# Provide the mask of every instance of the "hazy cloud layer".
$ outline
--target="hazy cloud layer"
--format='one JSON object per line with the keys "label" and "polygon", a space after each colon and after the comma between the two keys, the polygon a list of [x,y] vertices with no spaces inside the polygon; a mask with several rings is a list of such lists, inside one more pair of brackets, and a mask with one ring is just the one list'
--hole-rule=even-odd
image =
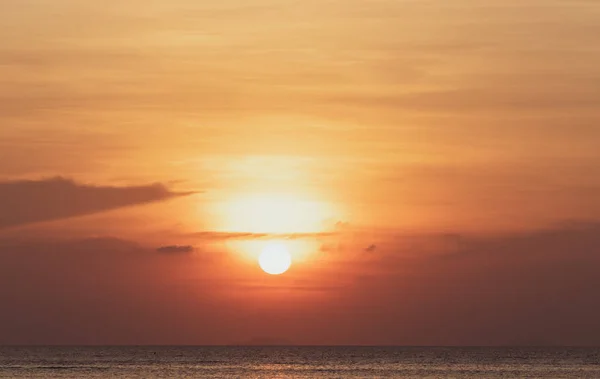
{"label": "hazy cloud layer", "polygon": [[161,184],[157,184],[142,186],[118,187],[98,186],[77,183],[71,180],[58,177],[44,180],[31,180],[0,182],[0,229],[37,222],[55,220],[84,215],[135,205],[165,200],[186,194],[173,192]]}
{"label": "hazy cloud layer", "polygon": [[[597,294],[600,278],[597,273],[600,262],[600,224],[575,224],[534,232],[492,236],[450,235],[397,236],[381,238],[376,252],[360,255],[351,254],[352,260],[364,259],[360,268],[353,264],[344,265],[344,270],[352,272],[357,280],[352,286],[351,305],[344,312],[364,312],[379,320],[375,322],[362,321],[369,325],[360,338],[363,343],[398,343],[436,345],[515,345],[597,345],[600,341],[600,298]],[[394,322],[404,327],[393,327]]]}
{"label": "hazy cloud layer", "polygon": [[[321,253],[309,262],[295,262],[290,271],[275,283],[252,262],[247,263],[224,251],[197,248],[197,254],[182,254],[175,259],[135,243],[113,238],[98,238],[64,241],[28,241],[4,238],[0,242],[0,343],[145,344],[206,344],[241,343],[263,334],[301,344],[520,345],[542,344],[595,345],[600,344],[600,298],[596,295],[600,284],[600,224],[580,224],[537,232],[497,236],[437,235],[357,234],[338,239],[338,247]],[[364,251],[366,239],[378,241],[377,250]],[[170,252],[188,250],[185,246],[165,247]]]}

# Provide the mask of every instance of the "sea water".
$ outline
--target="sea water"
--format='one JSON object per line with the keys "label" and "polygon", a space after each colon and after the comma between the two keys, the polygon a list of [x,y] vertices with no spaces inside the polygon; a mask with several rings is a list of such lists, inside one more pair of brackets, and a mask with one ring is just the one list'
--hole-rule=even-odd
{"label": "sea water", "polygon": [[0,378],[243,378],[374,378],[381,377],[414,378],[600,378],[600,348],[516,348],[384,347],[170,347],[0,347]]}

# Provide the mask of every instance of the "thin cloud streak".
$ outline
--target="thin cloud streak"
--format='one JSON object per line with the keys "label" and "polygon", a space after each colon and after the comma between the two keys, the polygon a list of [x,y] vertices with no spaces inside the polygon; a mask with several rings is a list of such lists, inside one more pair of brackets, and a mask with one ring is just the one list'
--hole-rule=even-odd
{"label": "thin cloud streak", "polygon": [[222,240],[243,240],[266,239],[288,239],[292,240],[297,239],[314,239],[330,237],[338,235],[340,232],[328,232],[306,233],[256,233],[234,232],[227,232],[205,231],[203,232],[192,233],[185,236],[187,237],[196,238],[201,241]]}

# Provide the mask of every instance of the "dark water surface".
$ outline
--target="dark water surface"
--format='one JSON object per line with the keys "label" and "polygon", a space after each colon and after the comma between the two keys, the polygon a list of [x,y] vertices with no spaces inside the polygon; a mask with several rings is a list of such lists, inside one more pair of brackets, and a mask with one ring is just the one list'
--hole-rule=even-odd
{"label": "dark water surface", "polygon": [[600,378],[600,349],[592,348],[499,348],[345,347],[0,347],[0,378],[230,378],[234,377],[257,378],[344,378],[348,377],[447,378]]}

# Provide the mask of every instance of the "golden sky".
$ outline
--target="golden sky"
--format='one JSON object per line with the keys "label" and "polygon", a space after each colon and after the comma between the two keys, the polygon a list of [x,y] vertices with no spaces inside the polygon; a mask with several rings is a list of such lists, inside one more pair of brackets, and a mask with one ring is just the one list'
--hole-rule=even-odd
{"label": "golden sky", "polygon": [[177,187],[205,192],[192,201],[203,204],[249,191],[289,194],[336,205],[340,219],[379,226],[512,227],[589,217],[600,210],[595,192],[600,184],[599,113],[600,64],[598,8],[594,1],[376,1],[156,1],[102,2],[5,0],[0,18],[2,93],[1,123],[2,158],[0,173],[5,179],[62,175],[93,183],[178,181]]}
{"label": "golden sky", "polygon": [[[334,262],[364,261],[361,251],[390,241],[388,233],[407,233],[430,247],[449,243],[438,234],[487,233],[534,233],[567,224],[595,222],[600,216],[600,4],[595,0],[228,0],[141,0],[92,2],[76,0],[3,0],[0,6],[0,184],[1,204],[0,229],[11,240],[25,236],[83,238],[105,236],[136,241],[143,245],[222,246],[255,258],[264,234],[296,235],[290,249],[298,260],[325,259],[324,270]],[[354,253],[341,256],[319,254],[342,250],[349,245]],[[317,272],[297,273],[294,280],[319,277]],[[350,230],[352,235],[331,242],[331,235]],[[352,283],[363,275],[350,270]],[[411,237],[400,246],[413,246]],[[245,242],[243,233],[255,233]]]}

